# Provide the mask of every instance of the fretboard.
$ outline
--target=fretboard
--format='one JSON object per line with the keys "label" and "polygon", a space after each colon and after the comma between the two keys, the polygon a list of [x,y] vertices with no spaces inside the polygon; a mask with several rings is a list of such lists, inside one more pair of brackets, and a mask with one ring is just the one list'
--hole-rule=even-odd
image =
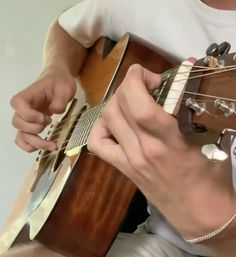
{"label": "fretboard", "polygon": [[[65,153],[70,156],[79,152],[82,146],[86,145],[92,127],[96,119],[100,116],[102,108],[106,105],[106,101],[98,105],[87,110],[82,113],[75,126],[72,133],[67,145],[65,149]],[[161,74],[162,80],[160,85],[152,94],[152,95],[156,102],[160,104],[165,108],[165,103],[172,87],[172,84],[174,84],[176,76],[181,67],[187,66],[184,64],[183,66],[179,66],[173,69],[167,71]],[[180,82],[177,82],[179,87]]]}

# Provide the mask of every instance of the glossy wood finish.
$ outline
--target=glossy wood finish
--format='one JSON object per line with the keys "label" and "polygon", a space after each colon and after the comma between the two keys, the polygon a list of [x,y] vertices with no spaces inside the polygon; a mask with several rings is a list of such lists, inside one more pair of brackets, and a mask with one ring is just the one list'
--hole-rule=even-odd
{"label": "glossy wood finish", "polygon": [[124,217],[126,210],[135,190],[135,186],[113,168],[109,166],[94,156],[89,154],[85,151],[83,151],[69,179],[57,204],[49,218],[37,237],[40,242],[55,250],[63,253],[67,256],[82,256],[87,257],[104,256],[105,253],[117,231],[121,221]]}
{"label": "glossy wood finish", "polygon": [[[224,128],[230,128],[236,130],[236,115],[235,113],[228,117],[226,117],[222,111],[218,109],[214,106],[214,100],[218,98],[220,99],[225,98],[226,103],[235,103],[236,95],[236,71],[230,71],[217,74],[208,76],[203,79],[202,80],[200,88],[199,93],[204,96],[198,96],[197,99],[206,102],[206,108],[207,112],[200,116],[194,116],[193,119],[194,122],[201,124],[205,126],[209,132],[219,135]],[[212,96],[207,98],[207,95]]]}
{"label": "glossy wood finish", "polygon": [[[95,156],[90,154],[84,149],[76,164],[56,205],[45,225],[35,239],[50,248],[59,252],[63,253],[68,257],[101,257],[105,255],[116,235],[126,214],[129,205],[136,191],[136,186],[126,178],[118,171]],[[85,90],[89,102],[92,106],[100,103],[108,86],[110,85],[110,89],[107,95],[108,97],[120,83],[130,65],[134,63],[139,63],[152,70],[158,72],[162,72],[171,66],[170,64],[157,54],[148,48],[144,47],[142,43],[130,38],[128,34],[113,49],[105,59],[101,58],[101,44],[94,47],[80,75],[80,80]]]}

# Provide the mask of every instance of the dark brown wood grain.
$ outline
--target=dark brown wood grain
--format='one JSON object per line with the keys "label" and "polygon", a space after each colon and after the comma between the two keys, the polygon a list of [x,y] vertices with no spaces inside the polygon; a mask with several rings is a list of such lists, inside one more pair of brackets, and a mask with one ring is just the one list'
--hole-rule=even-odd
{"label": "dark brown wood grain", "polygon": [[91,257],[104,256],[113,239],[116,234],[135,191],[135,186],[111,166],[84,150],[79,159],[69,179],[57,204],[45,225],[36,239],[50,248],[70,256],[78,256]]}
{"label": "dark brown wood grain", "polygon": [[[199,96],[196,98],[206,102],[206,108],[207,112],[200,116],[194,116],[193,121],[197,123],[202,124],[206,127],[209,132],[219,135],[224,128],[236,129],[236,115],[233,114],[227,118],[222,111],[218,109],[214,106],[214,100],[218,98],[225,98],[230,100],[226,100],[227,103],[235,102],[236,96],[236,71],[229,71],[223,73],[207,76],[202,80],[201,86],[199,92],[200,94],[207,95],[205,96]],[[206,97],[208,95],[213,97],[212,98]]]}

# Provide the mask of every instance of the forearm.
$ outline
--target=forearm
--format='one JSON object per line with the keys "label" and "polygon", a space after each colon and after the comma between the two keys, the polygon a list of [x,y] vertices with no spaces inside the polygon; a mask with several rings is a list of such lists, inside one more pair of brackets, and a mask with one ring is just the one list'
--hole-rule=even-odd
{"label": "forearm", "polygon": [[79,43],[71,37],[69,35],[56,21],[51,26],[46,37],[44,45],[43,54],[43,68],[50,67],[58,67],[63,70],[68,71],[74,76],[76,76],[81,68],[86,57],[86,49]]}

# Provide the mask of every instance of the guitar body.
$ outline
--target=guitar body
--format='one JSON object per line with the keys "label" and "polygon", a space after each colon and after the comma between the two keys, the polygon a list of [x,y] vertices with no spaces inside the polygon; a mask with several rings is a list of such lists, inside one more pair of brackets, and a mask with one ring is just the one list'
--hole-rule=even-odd
{"label": "guitar body", "polygon": [[[22,229],[7,242],[6,235],[0,238],[0,248],[3,240],[6,248],[29,240],[36,240],[47,247],[68,257],[101,257],[105,256],[117,234],[136,191],[136,186],[113,167],[87,151],[83,146],[80,151],[68,156],[62,152],[51,158],[57,159],[56,167],[53,172],[49,171],[48,176],[55,177],[37,206],[30,212]],[[138,63],[155,72],[160,73],[170,68],[171,64],[141,41],[127,34],[116,44],[106,39],[102,39],[91,49],[78,79],[85,92],[88,103],[92,108],[111,96],[124,77],[131,64]],[[36,167],[41,170],[40,174],[44,174],[44,170],[47,170],[47,162],[41,160]],[[43,181],[40,187],[35,184],[32,194],[40,194],[44,190]],[[72,113],[78,111],[74,105]],[[65,117],[74,116],[69,112]],[[69,132],[65,131],[67,138]]]}

